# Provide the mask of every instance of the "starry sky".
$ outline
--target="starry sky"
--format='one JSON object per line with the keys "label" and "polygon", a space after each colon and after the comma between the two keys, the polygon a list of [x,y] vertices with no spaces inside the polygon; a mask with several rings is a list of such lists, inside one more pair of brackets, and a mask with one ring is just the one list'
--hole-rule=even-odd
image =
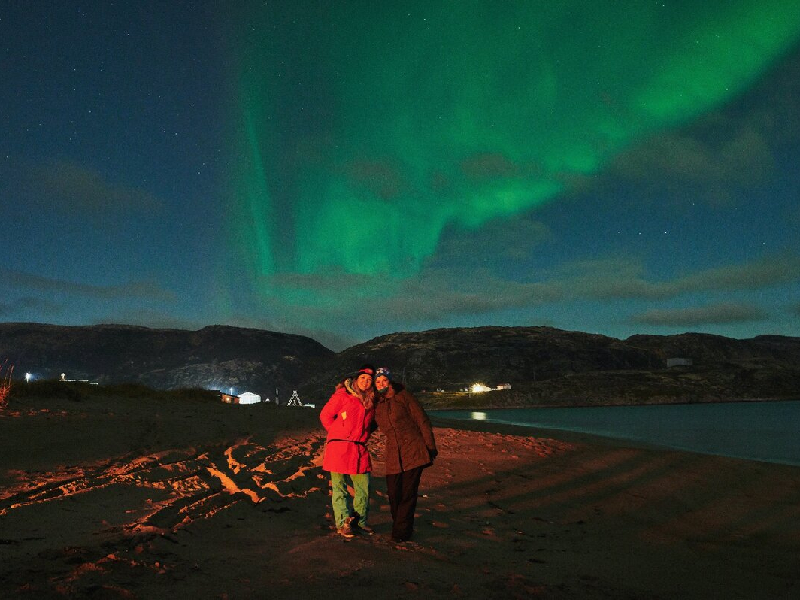
{"label": "starry sky", "polygon": [[741,338],[764,334],[800,336],[800,17],[795,0],[597,0],[527,0],[267,1],[113,2],[0,0],[0,212],[3,228],[0,268],[0,321],[82,325],[116,323],[193,329],[224,323],[311,336],[335,351],[385,333],[477,325],[542,325],[619,337],[696,331]]}

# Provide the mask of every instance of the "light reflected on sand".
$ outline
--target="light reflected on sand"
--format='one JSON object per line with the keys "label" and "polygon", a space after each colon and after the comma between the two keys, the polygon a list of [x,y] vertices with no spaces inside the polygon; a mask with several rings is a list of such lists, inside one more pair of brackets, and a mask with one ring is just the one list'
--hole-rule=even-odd
{"label": "light reflected on sand", "polygon": [[20,508],[50,503],[116,486],[143,488],[157,491],[142,505],[131,505],[124,510],[133,519],[117,525],[116,529],[133,534],[146,532],[163,533],[174,531],[198,520],[207,519],[245,499],[257,504],[273,496],[302,498],[320,490],[314,475],[323,441],[320,433],[303,439],[288,437],[277,439],[267,447],[255,443],[249,438],[240,439],[223,449],[199,452],[197,448],[179,448],[143,455],[130,455],[71,466],[61,466],[49,472],[8,471],[17,482],[0,491],[0,517]]}

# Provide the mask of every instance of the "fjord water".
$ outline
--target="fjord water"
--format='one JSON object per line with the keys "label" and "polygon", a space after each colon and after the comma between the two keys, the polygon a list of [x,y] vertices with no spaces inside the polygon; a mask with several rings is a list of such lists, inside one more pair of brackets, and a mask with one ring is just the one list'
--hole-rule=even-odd
{"label": "fjord water", "polygon": [[492,409],[477,411],[455,410],[430,411],[432,415],[448,419],[475,420],[540,428],[572,431],[642,442],[678,449],[710,454],[800,466],[800,401],[744,402],[676,405],[514,409]]}

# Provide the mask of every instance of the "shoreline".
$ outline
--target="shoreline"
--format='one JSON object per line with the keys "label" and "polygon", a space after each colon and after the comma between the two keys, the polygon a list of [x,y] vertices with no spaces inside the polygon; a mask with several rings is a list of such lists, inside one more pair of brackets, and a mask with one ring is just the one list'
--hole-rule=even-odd
{"label": "shoreline", "polygon": [[[516,427],[530,435],[544,432],[550,435],[575,434],[610,440],[614,442],[634,444],[655,449],[677,450],[795,467],[800,466],[800,456],[791,445],[787,447],[785,437],[793,434],[786,429],[776,430],[756,428],[761,434],[742,429],[742,415],[727,421],[729,440],[719,439],[711,443],[705,442],[698,438],[687,438],[679,433],[674,410],[662,414],[663,423],[659,420],[659,427],[653,429],[652,423],[655,413],[645,413],[645,422],[651,422],[651,427],[643,429],[638,427],[640,420],[632,417],[635,413],[628,411],[619,415],[615,426],[610,424],[608,418],[589,419],[585,422],[576,417],[571,424],[568,418],[556,418],[557,423],[547,423],[546,415],[541,417],[544,422],[525,422],[526,420],[538,421],[535,416],[537,408],[509,409],[454,409],[430,411],[431,416],[440,422],[451,423],[483,423]],[[693,429],[711,427],[707,410],[706,417],[699,421],[692,421]],[[450,416],[454,413],[482,413],[483,418],[476,419],[465,416]],[[589,407],[604,409],[646,408],[625,406]],[[797,399],[780,402],[769,402],[772,406],[784,403],[800,403]],[[493,419],[493,415],[503,410],[503,422]],[[517,423],[513,414],[517,410],[523,411]],[[657,405],[665,408],[683,406],[699,406],[697,405]],[[772,423],[776,419],[774,415],[765,419],[766,423]],[[727,402],[733,406],[745,404],[749,402]],[[783,417],[794,422],[791,412]],[[714,412],[714,416],[724,419],[725,415]],[[751,402],[751,404],[764,404],[768,402]],[[600,413],[607,417],[612,413]],[[646,405],[650,408],[656,405]]]}
{"label": "shoreline", "polygon": [[438,407],[430,401],[430,394],[419,394],[419,397],[429,401],[422,406],[431,411],[466,410],[473,410],[477,411],[486,410],[542,409],[595,408],[665,406],[682,406],[708,404],[721,404],[730,403],[734,404],[745,403],[788,402],[795,402],[800,401],[800,397],[729,398],[719,399],[687,401],[679,399],[672,401],[648,402],[641,403],[627,402],[609,402],[593,404],[584,402],[575,403],[547,404],[535,404],[531,405],[513,404],[500,406],[488,405],[482,405],[446,406]]}

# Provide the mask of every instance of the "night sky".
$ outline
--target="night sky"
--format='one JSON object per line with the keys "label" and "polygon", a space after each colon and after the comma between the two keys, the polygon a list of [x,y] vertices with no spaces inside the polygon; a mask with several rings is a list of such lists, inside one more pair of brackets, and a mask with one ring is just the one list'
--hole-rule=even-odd
{"label": "night sky", "polygon": [[217,323],[305,334],[336,350],[390,332],[477,325],[545,325],[618,337],[698,331],[742,338],[763,334],[800,335],[800,11],[795,0],[635,0],[413,1],[105,2],[0,0],[0,207],[3,247],[0,263],[0,321],[80,325],[114,323],[194,329]]}

